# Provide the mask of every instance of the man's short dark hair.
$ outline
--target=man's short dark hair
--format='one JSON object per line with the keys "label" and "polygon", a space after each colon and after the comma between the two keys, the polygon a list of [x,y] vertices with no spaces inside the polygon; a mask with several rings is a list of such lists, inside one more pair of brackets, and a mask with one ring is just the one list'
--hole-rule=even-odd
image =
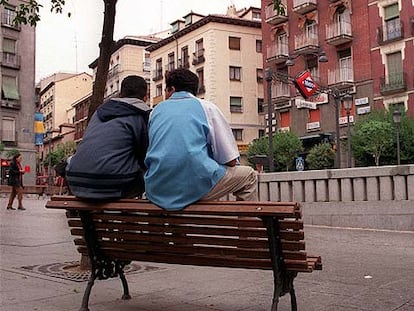
{"label": "man's short dark hair", "polygon": [[186,91],[192,93],[193,95],[197,95],[199,82],[198,76],[194,73],[187,69],[183,68],[179,68],[171,71],[166,75],[166,85],[167,89],[174,86],[176,92],[182,91]]}
{"label": "man's short dark hair", "polygon": [[120,92],[121,97],[137,98],[143,100],[144,98],[147,94],[147,83],[144,78],[134,75],[130,75],[123,79],[122,83],[121,84],[121,94]]}

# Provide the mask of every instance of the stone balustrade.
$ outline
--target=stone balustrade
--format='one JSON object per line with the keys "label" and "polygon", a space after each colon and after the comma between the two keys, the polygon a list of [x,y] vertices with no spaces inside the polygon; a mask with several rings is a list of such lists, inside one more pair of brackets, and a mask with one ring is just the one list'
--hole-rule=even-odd
{"label": "stone balustrade", "polygon": [[414,231],[414,165],[402,165],[398,166],[388,166],[308,171],[296,172],[284,172],[259,174],[259,198],[263,201],[299,201],[303,207],[305,223],[317,225],[323,225],[345,227],[358,227],[376,229],[405,230]]}

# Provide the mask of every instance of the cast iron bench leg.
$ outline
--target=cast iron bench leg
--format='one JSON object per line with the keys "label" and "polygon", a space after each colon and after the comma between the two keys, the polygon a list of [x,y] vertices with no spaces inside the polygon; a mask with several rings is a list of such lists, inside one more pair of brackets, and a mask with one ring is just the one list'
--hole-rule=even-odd
{"label": "cast iron bench leg", "polygon": [[131,299],[131,297],[129,293],[129,289],[127,281],[125,275],[123,271],[121,271],[119,272],[119,276],[120,278],[122,283],[123,289],[124,292],[122,296],[122,300],[127,300]]}
{"label": "cast iron bench leg", "polygon": [[291,304],[291,310],[293,311],[297,311],[297,303],[296,299],[295,290],[293,286],[293,284],[291,290],[290,288]]}
{"label": "cast iron bench leg", "polygon": [[96,274],[92,272],[92,273],[90,277],[86,288],[84,294],[81,307],[79,311],[90,311],[88,307],[88,304],[91,291],[92,287],[94,284],[96,278]]}

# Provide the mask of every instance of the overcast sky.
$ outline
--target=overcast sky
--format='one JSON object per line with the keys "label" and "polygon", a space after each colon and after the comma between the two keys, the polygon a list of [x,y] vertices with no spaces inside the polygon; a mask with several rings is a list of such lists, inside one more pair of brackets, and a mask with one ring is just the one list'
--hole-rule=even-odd
{"label": "overcast sky", "polygon": [[[88,66],[99,54],[98,44],[101,36],[103,20],[103,0],[67,0],[64,15],[50,13],[50,0],[40,0],[39,2],[45,6],[40,10],[41,18],[36,30],[36,82],[45,77],[57,72],[91,72]],[[146,35],[170,28],[170,23],[182,17],[191,11],[202,14],[225,14],[228,6],[233,3],[237,9],[253,6],[260,7],[261,0],[207,0],[203,1],[187,0],[118,0],[115,27],[114,39],[117,40],[127,35]],[[66,16],[69,11],[72,17]]]}

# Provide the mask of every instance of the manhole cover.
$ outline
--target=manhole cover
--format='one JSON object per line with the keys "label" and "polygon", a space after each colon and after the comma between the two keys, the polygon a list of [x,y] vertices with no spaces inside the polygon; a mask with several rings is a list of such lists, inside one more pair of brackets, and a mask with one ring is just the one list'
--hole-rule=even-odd
{"label": "manhole cover", "polygon": [[[81,270],[80,267],[79,261],[72,261],[70,262],[56,263],[41,265],[35,265],[19,267],[17,268],[25,271],[39,274],[68,280],[78,282],[84,282],[89,280],[90,272],[89,270]],[[127,274],[140,273],[164,269],[164,268],[154,266],[135,264],[137,263],[131,263],[124,268],[124,273]]]}

